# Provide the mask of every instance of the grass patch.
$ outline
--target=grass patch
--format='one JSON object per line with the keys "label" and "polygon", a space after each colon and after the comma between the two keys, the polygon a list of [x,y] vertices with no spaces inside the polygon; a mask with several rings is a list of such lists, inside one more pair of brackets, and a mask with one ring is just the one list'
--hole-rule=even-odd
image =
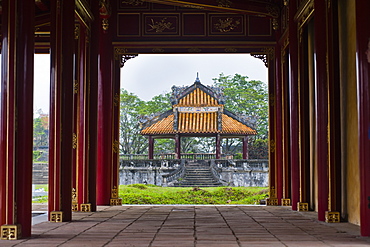
{"label": "grass patch", "polygon": [[119,196],[122,200],[122,204],[259,204],[260,200],[264,199],[268,197],[268,189],[265,187],[221,187],[201,188],[161,187],[152,185],[134,184],[132,185],[120,185]]}
{"label": "grass patch", "polygon": [[[147,184],[149,185],[139,184],[134,184],[130,185],[119,185],[119,196],[122,200],[122,204],[259,204],[260,200],[266,199],[268,196],[268,187],[212,187],[208,188],[202,187],[203,188],[194,187],[196,188],[182,187],[163,187]],[[48,203],[48,196],[33,197],[33,203]],[[44,189],[44,191],[48,191],[48,185],[35,185],[35,190]]]}

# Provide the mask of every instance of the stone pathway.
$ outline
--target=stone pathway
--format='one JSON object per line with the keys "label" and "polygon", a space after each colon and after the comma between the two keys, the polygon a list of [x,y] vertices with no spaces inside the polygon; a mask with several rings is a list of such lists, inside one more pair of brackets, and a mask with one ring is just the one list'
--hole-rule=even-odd
{"label": "stone pathway", "polygon": [[155,247],[208,247],[212,246],[223,247],[266,246],[370,246],[370,238],[364,237],[359,237],[359,227],[348,223],[337,223],[331,224],[315,221],[316,212],[296,212],[287,207],[245,206],[126,206],[98,207],[99,212],[87,213],[74,213],[72,222],[57,223],[43,222],[33,226],[32,238],[13,241],[0,240],[0,246],[33,246],[37,247],[62,246],[93,246],[142,247],[146,246]]}

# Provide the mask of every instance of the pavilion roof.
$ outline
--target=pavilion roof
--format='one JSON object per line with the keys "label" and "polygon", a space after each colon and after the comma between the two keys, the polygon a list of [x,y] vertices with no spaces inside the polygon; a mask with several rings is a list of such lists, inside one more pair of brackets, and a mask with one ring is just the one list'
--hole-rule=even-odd
{"label": "pavilion roof", "polygon": [[224,96],[221,88],[203,86],[198,79],[190,87],[172,87],[172,96],[171,101],[173,105],[173,109],[158,115],[153,116],[144,122],[141,132],[142,135],[160,135],[191,134],[202,135],[206,134],[237,135],[255,135],[257,133],[253,125],[249,123],[247,118],[239,116],[225,109],[224,108]]}

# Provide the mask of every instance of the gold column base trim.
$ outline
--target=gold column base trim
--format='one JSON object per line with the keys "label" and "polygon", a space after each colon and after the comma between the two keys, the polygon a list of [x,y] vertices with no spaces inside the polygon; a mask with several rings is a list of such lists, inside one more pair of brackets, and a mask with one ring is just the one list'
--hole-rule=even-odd
{"label": "gold column base trim", "polygon": [[91,212],[91,203],[87,203],[83,204],[80,204],[80,211],[83,212]]}
{"label": "gold column base trim", "polygon": [[266,200],[266,205],[269,206],[278,206],[278,199],[276,198],[269,198],[267,199]]}
{"label": "gold column base trim", "polygon": [[291,200],[289,199],[281,199],[281,202],[282,206],[291,206]]}
{"label": "gold column base trim", "polygon": [[325,214],[325,222],[328,223],[340,223],[340,212],[326,211]]}
{"label": "gold column base trim", "polygon": [[298,202],[297,205],[297,211],[309,211],[308,208],[308,203]]}
{"label": "gold column base trim", "polygon": [[1,240],[17,240],[21,238],[21,225],[2,225],[1,228]]}
{"label": "gold column base trim", "polygon": [[78,204],[76,203],[72,203],[72,210],[73,212],[77,212],[78,210]]}
{"label": "gold column base trim", "polygon": [[120,198],[114,198],[110,199],[110,205],[113,206],[117,206],[117,205],[121,206],[122,204],[122,199]]}
{"label": "gold column base trim", "polygon": [[61,211],[54,211],[50,212],[50,220],[48,221],[58,223],[60,222],[63,222],[63,212]]}

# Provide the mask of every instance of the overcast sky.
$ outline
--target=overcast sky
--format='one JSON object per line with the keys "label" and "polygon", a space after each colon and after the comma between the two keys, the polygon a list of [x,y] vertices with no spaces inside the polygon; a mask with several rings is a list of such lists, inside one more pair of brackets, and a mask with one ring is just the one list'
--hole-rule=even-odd
{"label": "overcast sky", "polygon": [[[198,71],[201,84],[208,85],[212,84],[212,78],[217,78],[221,72],[227,75],[233,75],[237,73],[243,75],[248,76],[250,80],[260,80],[267,83],[267,70],[262,61],[247,54],[241,54],[219,55],[214,54],[204,55],[152,55],[142,54],[137,57],[127,61],[121,71],[121,87],[137,95],[143,100],[149,100],[154,96],[167,92],[170,92],[173,85],[179,86],[190,85],[195,81]],[[36,110],[41,108],[44,113],[48,113],[49,109],[49,85],[50,75],[49,71],[50,64],[49,59],[49,55],[35,55],[35,94],[34,109]]]}

